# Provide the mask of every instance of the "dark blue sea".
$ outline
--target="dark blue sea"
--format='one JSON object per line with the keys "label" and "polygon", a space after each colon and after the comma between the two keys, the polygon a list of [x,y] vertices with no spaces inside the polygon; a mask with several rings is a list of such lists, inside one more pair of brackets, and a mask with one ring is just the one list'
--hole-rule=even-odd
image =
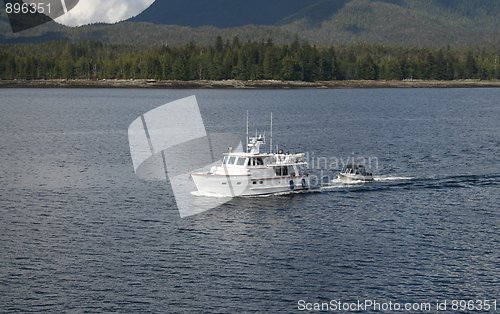
{"label": "dark blue sea", "polygon": [[[0,89],[0,312],[41,312],[294,313],[321,303],[376,301],[382,304],[433,304],[446,301],[450,313],[453,300],[496,301],[500,310],[500,89],[391,89],[201,90],[68,89]],[[181,220],[168,182],[146,182],[135,176],[129,149],[127,130],[130,123],[143,113],[171,101],[196,94],[207,132],[227,132],[244,136],[247,110],[250,114],[251,129],[268,130],[270,112],[274,114],[274,142],[287,150],[308,152],[312,175],[334,177],[338,167],[333,162],[361,156],[370,158],[377,182],[337,186],[300,194],[235,199],[215,209]],[[376,312],[377,308],[366,308],[360,312]]]}

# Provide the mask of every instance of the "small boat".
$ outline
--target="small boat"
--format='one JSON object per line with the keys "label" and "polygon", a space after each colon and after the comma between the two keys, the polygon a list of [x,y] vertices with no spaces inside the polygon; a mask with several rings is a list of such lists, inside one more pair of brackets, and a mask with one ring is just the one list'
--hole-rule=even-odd
{"label": "small boat", "polygon": [[246,150],[237,151],[230,149],[223,157],[222,162],[206,171],[191,172],[191,175],[199,194],[206,196],[221,196],[225,197],[248,196],[283,193],[308,189],[310,182],[304,153],[284,153],[282,149],[273,154],[272,145],[272,126],[271,130],[271,150],[266,153],[260,151],[261,146],[265,144],[265,137],[259,134],[254,137],[248,137],[248,125],[247,127],[247,145]]}
{"label": "small boat", "polygon": [[339,179],[352,182],[355,181],[362,182],[369,181],[373,181],[373,175],[372,173],[367,171],[364,165],[360,164],[351,163],[344,166],[339,175],[338,178]]}

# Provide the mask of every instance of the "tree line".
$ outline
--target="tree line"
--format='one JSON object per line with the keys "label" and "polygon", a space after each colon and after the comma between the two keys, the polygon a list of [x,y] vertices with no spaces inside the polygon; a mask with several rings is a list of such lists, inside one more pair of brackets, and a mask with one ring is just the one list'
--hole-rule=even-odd
{"label": "tree line", "polygon": [[441,49],[375,45],[360,45],[320,47],[296,40],[290,44],[280,45],[274,44],[271,40],[255,42],[242,42],[236,37],[229,41],[224,41],[218,36],[215,43],[208,46],[191,43],[181,47],[158,46],[154,47],[143,47],[120,45],[112,45],[91,41],[75,43],[58,42],[30,45],[0,45],[0,79],[144,79],[167,80],[223,80],[227,79],[254,80],[326,81],[331,80],[400,80],[413,79],[436,80],[473,79],[500,79],[500,71],[497,66],[500,59],[495,50],[472,48],[454,48],[446,47]]}

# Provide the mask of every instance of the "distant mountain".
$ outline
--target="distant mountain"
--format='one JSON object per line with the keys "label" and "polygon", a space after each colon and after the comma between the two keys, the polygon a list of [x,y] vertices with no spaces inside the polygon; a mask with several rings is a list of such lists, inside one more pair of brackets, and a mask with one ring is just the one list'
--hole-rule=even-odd
{"label": "distant mountain", "polygon": [[246,0],[170,0],[166,1],[156,1],[147,9],[139,15],[130,20],[134,22],[148,22],[156,24],[175,25],[196,27],[208,25],[222,28],[243,26],[246,25],[272,25],[306,7],[319,2],[323,2],[323,0],[254,0],[250,1]]}
{"label": "distant mountain", "polygon": [[152,6],[139,15],[127,21],[113,25],[99,24],[75,28],[68,28],[51,22],[28,31],[12,35],[4,17],[5,13],[0,13],[0,43],[43,41],[54,39],[65,39],[73,41],[88,40],[99,40],[110,43],[140,45],[183,45],[189,42],[204,44],[214,43],[216,36],[231,40],[236,35],[242,40],[265,40],[270,38],[277,43],[288,43],[297,38],[319,45],[346,44],[380,44],[417,46],[476,45],[500,47],[500,0],[253,0],[157,0]]}
{"label": "distant mountain", "polygon": [[280,20],[278,24],[285,25],[297,21],[303,20],[307,22],[311,26],[320,26],[321,23],[331,18],[340,10],[351,0],[322,0],[320,1],[310,1],[314,3],[309,3],[309,5]]}
{"label": "distant mountain", "polygon": [[187,26],[196,27],[209,25],[222,28],[237,27],[247,25],[282,25],[295,20],[305,19],[312,25],[317,25],[331,18],[336,14],[347,4],[353,4],[367,7],[381,3],[432,15],[447,14],[453,14],[457,18],[476,18],[484,16],[498,16],[500,9],[500,0],[494,0],[255,0],[251,1],[245,0],[174,0],[162,1],[158,0],[142,13],[129,20],[133,22],[147,22],[155,24]]}
{"label": "distant mountain", "polygon": [[500,8],[500,1],[496,0],[433,0],[429,1],[420,1],[424,3],[430,2],[428,5],[431,10],[434,6],[443,10],[459,15],[466,17],[473,18],[484,16],[498,16]]}

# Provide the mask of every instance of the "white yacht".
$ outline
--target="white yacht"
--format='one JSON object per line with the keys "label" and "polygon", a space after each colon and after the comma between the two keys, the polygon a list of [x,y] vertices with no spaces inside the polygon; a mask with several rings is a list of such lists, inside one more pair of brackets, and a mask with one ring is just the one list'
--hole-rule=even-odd
{"label": "white yacht", "polygon": [[373,175],[372,173],[367,171],[364,165],[351,163],[344,166],[339,175],[338,178],[339,179],[352,182],[355,181],[361,182],[368,181],[373,181]]}
{"label": "white yacht", "polygon": [[[309,175],[307,171],[307,163],[304,158],[305,153],[285,153],[280,149],[276,154],[271,150],[267,153],[263,153],[260,149],[265,143],[265,138],[262,134],[251,138],[247,136],[247,144],[246,151],[235,152],[231,149],[224,155],[221,163],[204,172],[192,172],[191,175],[199,194],[206,196],[219,196],[223,197],[248,196],[281,193],[309,189]],[[272,134],[270,147],[272,147]]]}

